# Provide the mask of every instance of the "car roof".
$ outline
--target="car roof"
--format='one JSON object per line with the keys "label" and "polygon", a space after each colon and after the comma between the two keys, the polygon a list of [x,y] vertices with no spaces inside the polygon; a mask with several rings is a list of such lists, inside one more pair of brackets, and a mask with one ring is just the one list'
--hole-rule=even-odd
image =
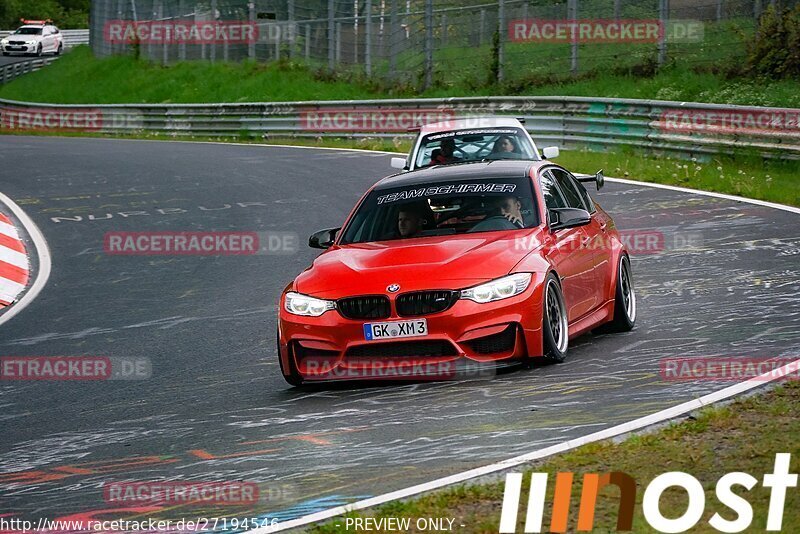
{"label": "car roof", "polygon": [[28,28],[33,28],[40,29],[50,24],[25,24],[17,28],[19,29]]}
{"label": "car roof", "polygon": [[523,128],[522,124],[517,118],[509,117],[488,116],[484,117],[469,117],[447,120],[423,125],[420,129],[421,135],[471,128],[513,127]]}
{"label": "car roof", "polygon": [[552,163],[546,160],[537,161],[529,160],[496,160],[485,162],[459,163],[422,168],[417,170],[391,175],[381,180],[374,186],[375,191],[398,187],[421,185],[446,181],[456,181],[489,177],[496,178],[510,177],[508,178],[528,177],[531,171]]}

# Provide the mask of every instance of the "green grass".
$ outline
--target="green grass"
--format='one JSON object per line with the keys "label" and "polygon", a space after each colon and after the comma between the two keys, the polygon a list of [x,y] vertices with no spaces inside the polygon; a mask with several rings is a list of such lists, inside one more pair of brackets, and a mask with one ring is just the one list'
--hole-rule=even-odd
{"label": "green grass", "polygon": [[[690,532],[718,532],[708,525],[709,518],[717,511],[727,519],[734,519],[735,514],[719,502],[715,494],[715,483],[728,472],[739,471],[749,473],[760,481],[750,492],[737,487],[736,492],[750,503],[755,514],[748,532],[764,532],[771,491],[762,484],[764,474],[772,473],[775,454],[781,452],[793,453],[791,472],[796,474],[800,468],[797,443],[800,438],[800,420],[796,415],[800,409],[800,383],[788,382],[785,386],[717,408],[706,409],[694,416],[656,432],[633,436],[620,443],[608,441],[588,445],[533,465],[526,472],[549,473],[543,528],[549,525],[555,473],[567,471],[576,473],[572,494],[569,529],[575,530],[583,475],[589,473],[625,472],[637,481],[637,497],[633,527],[634,532],[655,532],[646,522],[642,513],[643,488],[655,477],[668,471],[683,471],[697,478],[705,488],[706,502],[703,517]],[[503,481],[452,487],[409,500],[389,503],[374,509],[350,513],[348,517],[410,517],[454,518],[458,533],[497,533],[503,493]],[[619,491],[611,487],[602,490],[598,499],[593,532],[615,532]],[[800,526],[800,489],[788,488],[784,511],[783,532],[796,532]],[[687,503],[685,491],[670,489],[662,495],[660,509],[664,516],[674,518],[685,513]],[[312,532],[323,534],[345,532],[344,518],[340,517],[313,528]],[[523,532],[527,487],[524,483],[517,532]]]}
{"label": "green grass", "polygon": [[[0,88],[0,98],[25,101],[80,104],[142,103],[245,102],[387,98],[392,97],[441,97],[495,95],[519,95],[542,96],[553,95],[655,99],[769,106],[800,107],[800,93],[797,81],[787,80],[779,81],[728,76],[715,71],[730,61],[743,61],[736,52],[721,60],[721,47],[710,44],[696,45],[693,54],[704,59],[676,62],[658,72],[638,72],[634,67],[647,59],[647,53],[625,52],[618,44],[589,47],[582,57],[588,71],[573,79],[558,67],[564,45],[545,45],[532,49],[526,44],[508,44],[508,82],[500,86],[487,84],[488,47],[475,48],[475,54],[486,61],[464,56],[464,48],[454,46],[438,52],[437,65],[448,65],[447,73],[437,66],[437,85],[421,94],[408,84],[387,87],[362,75],[344,72],[331,75],[298,64],[241,62],[237,63],[189,61],[166,66],[125,56],[96,59],[87,47],[79,47],[48,68],[23,76]],[[463,69],[458,67],[466,58],[471,60]]]}

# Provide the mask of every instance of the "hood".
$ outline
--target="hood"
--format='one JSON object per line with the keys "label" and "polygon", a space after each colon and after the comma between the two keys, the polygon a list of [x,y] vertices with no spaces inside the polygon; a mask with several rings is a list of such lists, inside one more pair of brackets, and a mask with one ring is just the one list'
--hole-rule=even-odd
{"label": "hood", "polygon": [[541,240],[541,228],[514,231],[491,232],[422,238],[349,245],[333,248],[320,255],[309,268],[295,279],[295,290],[301,293],[331,299],[357,294],[385,294],[388,284],[399,284],[402,292],[426,289],[459,289],[506,275],[528,254],[539,247]]}

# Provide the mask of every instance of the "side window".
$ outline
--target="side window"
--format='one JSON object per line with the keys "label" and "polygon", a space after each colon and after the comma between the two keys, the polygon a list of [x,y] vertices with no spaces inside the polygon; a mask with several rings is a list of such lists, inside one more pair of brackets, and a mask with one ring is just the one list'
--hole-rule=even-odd
{"label": "side window", "polygon": [[540,174],[540,183],[545,203],[546,209],[561,208],[568,207],[558,188],[555,184],[554,178],[549,170]]}
{"label": "side window", "polygon": [[579,193],[588,209],[586,210],[590,213],[594,213],[596,210],[594,203],[592,199],[584,185],[579,181],[571,174],[569,174],[570,180],[576,187]]}
{"label": "side window", "polygon": [[568,207],[583,209],[589,211],[589,206],[586,205],[583,198],[579,192],[576,185],[567,173],[559,169],[552,169],[551,171],[554,176],[559,187],[564,194]]}

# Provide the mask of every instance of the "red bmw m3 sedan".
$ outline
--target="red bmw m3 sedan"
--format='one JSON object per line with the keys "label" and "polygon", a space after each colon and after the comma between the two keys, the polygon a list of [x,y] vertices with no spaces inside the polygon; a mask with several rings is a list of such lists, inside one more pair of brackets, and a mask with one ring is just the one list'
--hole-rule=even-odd
{"label": "red bmw m3 sedan", "polygon": [[629,256],[610,216],[590,197],[583,183],[603,184],[602,172],[578,179],[562,167],[547,161],[500,160],[438,166],[390,176],[378,182],[362,197],[341,228],[325,229],[310,236],[309,245],[327,250],[287,286],[279,299],[278,352],[283,377],[292,385],[320,381],[386,379],[444,379],[459,377],[465,370],[490,369],[539,360],[564,362],[570,338],[599,327],[609,331],[630,331],[636,319],[636,302]]}

